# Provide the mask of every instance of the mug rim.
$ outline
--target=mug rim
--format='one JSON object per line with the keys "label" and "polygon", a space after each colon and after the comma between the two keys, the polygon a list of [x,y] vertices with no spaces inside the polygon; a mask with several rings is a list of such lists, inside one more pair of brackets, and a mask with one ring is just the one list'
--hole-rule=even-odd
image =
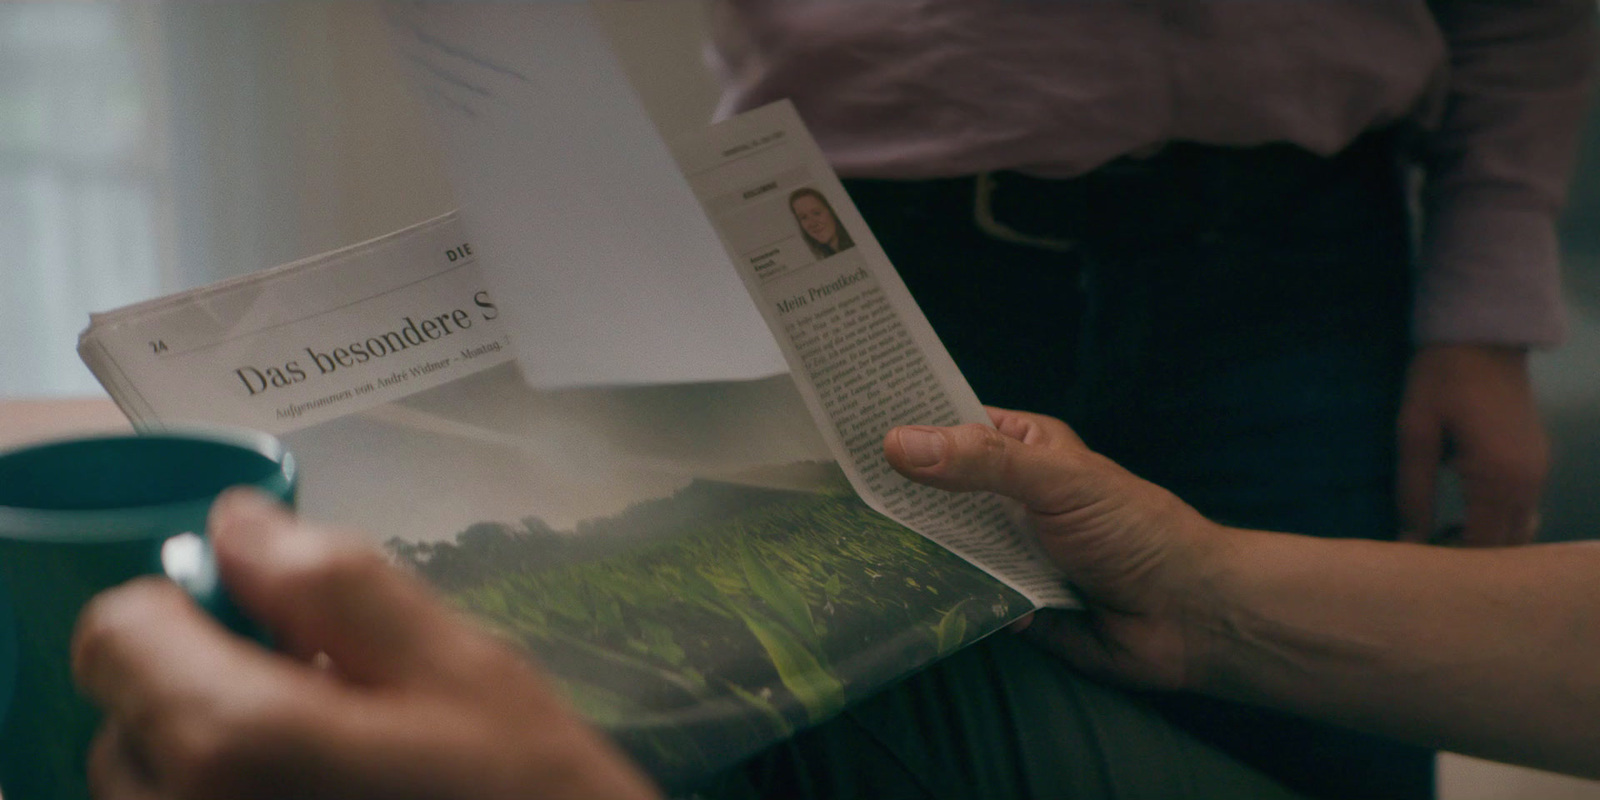
{"label": "mug rim", "polygon": [[[136,539],[169,526],[175,512],[203,519],[216,495],[147,505],[100,509],[50,509],[0,504],[0,537],[21,541],[101,543]],[[247,484],[282,500],[295,484],[297,467],[292,455],[278,438],[265,432],[239,427],[215,426],[182,426],[132,432],[55,437],[0,451],[0,458],[63,446],[105,442],[165,440],[205,441],[244,449],[266,458],[278,468],[263,480]]]}

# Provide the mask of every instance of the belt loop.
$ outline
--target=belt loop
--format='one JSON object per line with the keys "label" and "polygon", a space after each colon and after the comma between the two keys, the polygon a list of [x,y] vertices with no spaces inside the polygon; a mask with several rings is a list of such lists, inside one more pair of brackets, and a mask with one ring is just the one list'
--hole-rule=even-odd
{"label": "belt loop", "polygon": [[1078,243],[1070,239],[1031,235],[1016,230],[996,219],[993,210],[993,197],[997,184],[994,172],[982,172],[977,175],[974,184],[973,218],[976,225],[983,233],[998,240],[1060,253],[1070,252],[1077,249]]}

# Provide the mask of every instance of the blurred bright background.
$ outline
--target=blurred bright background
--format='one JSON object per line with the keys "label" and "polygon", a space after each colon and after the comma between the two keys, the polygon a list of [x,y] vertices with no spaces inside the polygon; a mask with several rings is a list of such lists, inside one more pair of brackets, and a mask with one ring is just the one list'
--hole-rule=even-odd
{"label": "blurred bright background", "polygon": [[[378,7],[366,2],[124,4],[60,2],[0,5],[0,345],[0,399],[102,395],[74,350],[90,311],[105,310],[372,238],[454,207],[437,155],[389,50]],[[1547,538],[1593,538],[1600,534],[1600,128],[1592,127],[1564,230],[1574,338],[1564,350],[1538,355],[1535,377],[1556,448],[1545,518]],[[706,14],[701,0],[610,1],[596,6],[644,100],[667,134],[704,123],[716,92],[700,61]],[[1442,783],[1446,799],[1600,797],[1597,786],[1453,757],[1446,760]]]}
{"label": "blurred bright background", "polygon": [[[0,398],[97,394],[99,387],[75,355],[75,341],[89,314],[288,261],[370,238],[450,210],[455,205],[428,132],[402,79],[375,2],[339,2],[115,4],[58,2],[0,5],[0,289]],[[697,126],[708,120],[716,92],[700,61],[705,12],[699,0],[662,0],[650,3],[603,2],[596,7],[663,129]]]}

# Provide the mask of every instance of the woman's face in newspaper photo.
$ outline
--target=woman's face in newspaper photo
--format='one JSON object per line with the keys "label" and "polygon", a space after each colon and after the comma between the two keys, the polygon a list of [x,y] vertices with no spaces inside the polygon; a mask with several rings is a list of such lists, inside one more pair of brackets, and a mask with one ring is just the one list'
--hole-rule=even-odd
{"label": "woman's face in newspaper photo", "polygon": [[801,228],[814,240],[825,245],[834,246],[837,238],[837,222],[827,204],[817,196],[806,194],[795,198],[792,202],[792,210]]}

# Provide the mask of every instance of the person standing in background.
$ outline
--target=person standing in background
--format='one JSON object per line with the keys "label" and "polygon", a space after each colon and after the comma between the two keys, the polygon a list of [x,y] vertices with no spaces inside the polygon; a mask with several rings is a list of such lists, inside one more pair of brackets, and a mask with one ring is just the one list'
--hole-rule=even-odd
{"label": "person standing in background", "polygon": [[[1067,419],[1091,446],[1224,523],[1313,534],[1427,540],[1434,532],[1433,488],[1441,465],[1459,473],[1466,499],[1464,544],[1517,545],[1533,539],[1549,451],[1528,381],[1527,350],[1557,345],[1564,335],[1554,223],[1565,194],[1596,51],[1596,6],[1591,0],[1320,2],[1170,0],[1155,2],[717,0],[712,58],[725,87],[721,115],[791,98],[951,353],[985,403],[1036,410]],[[1148,699],[1180,725],[1294,789],[1322,797],[1431,797],[1432,753],[1218,702],[1154,694]],[[932,736],[968,737],[967,725],[926,733],[922,742],[889,741],[903,720],[847,714],[843,721],[905,763],[938,748]],[[1023,740],[1044,736],[1050,721],[998,699],[989,709],[1018,739],[980,762],[1031,752]],[[941,677],[938,666],[917,685],[943,687],[897,706],[913,716],[940,696],[980,691],[971,673]],[[1048,786],[1051,766],[1023,756],[1019,769]],[[1002,655],[995,656],[992,680],[1016,680]],[[788,748],[780,758],[803,759],[816,750]]]}

